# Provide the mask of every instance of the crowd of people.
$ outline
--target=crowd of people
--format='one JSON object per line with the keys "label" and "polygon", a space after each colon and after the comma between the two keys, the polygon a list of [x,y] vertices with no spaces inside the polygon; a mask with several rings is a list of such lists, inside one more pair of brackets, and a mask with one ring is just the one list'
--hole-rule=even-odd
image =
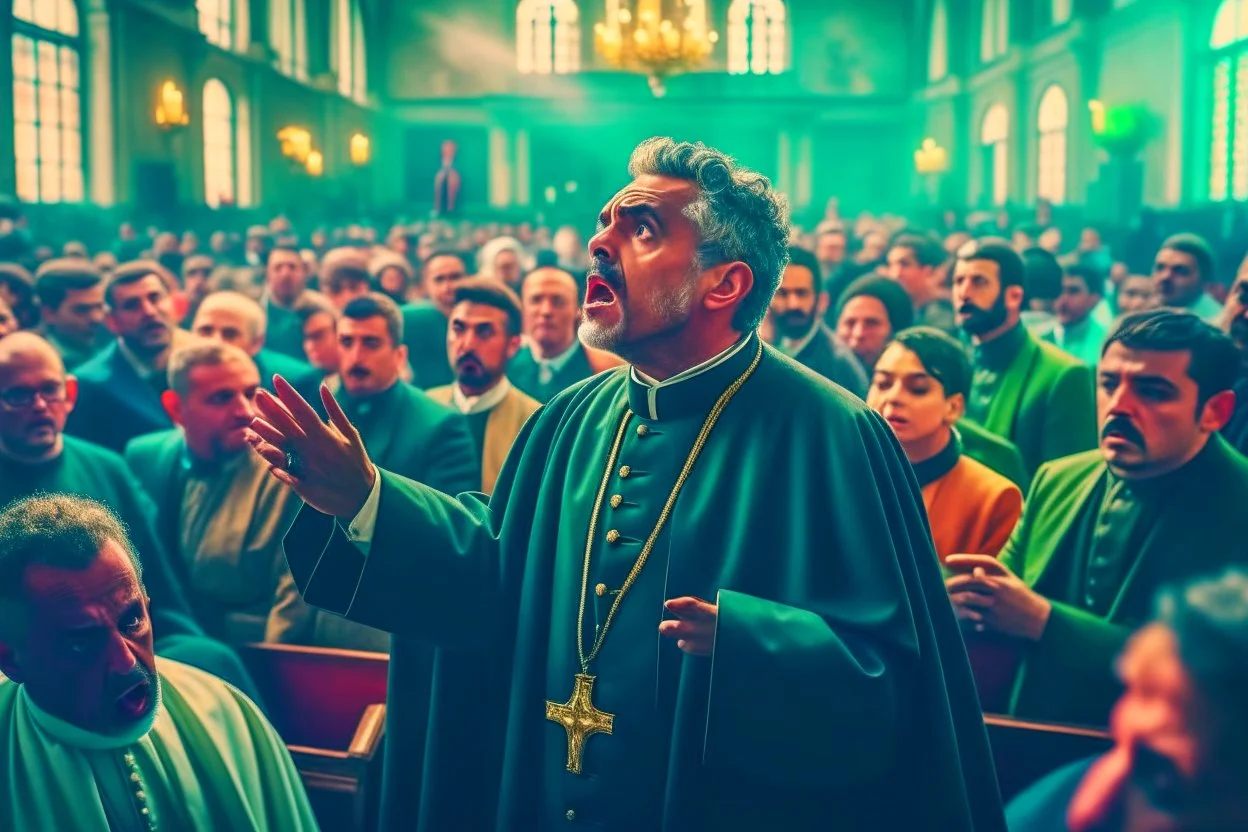
{"label": "crowd of people", "polygon": [[[832,812],[846,828],[1005,829],[980,713],[1111,727],[1117,745],[1109,757],[1056,773],[1010,807],[1011,830],[1233,829],[1248,823],[1248,676],[1248,490],[1248,258],[1233,278],[1217,273],[1222,254],[1191,232],[1157,241],[1148,275],[1126,267],[1141,260],[1084,227],[1068,249],[1057,227],[970,219],[932,234],[892,217],[843,220],[834,201],[816,228],[797,228],[767,181],[707,148],[652,139],[629,162],[633,182],[607,203],[587,244],[574,228],[436,220],[390,228],[295,229],[282,217],[242,234],[120,230],[114,246],[96,251],[71,238],[52,251],[10,212],[0,246],[0,673],[0,741],[20,744],[25,779],[8,779],[12,829],[316,828],[302,787],[236,647],[258,641],[389,652],[391,672],[382,816],[383,829],[548,829],[560,822],[610,829],[796,829]],[[68,799],[88,779],[98,800]]]}

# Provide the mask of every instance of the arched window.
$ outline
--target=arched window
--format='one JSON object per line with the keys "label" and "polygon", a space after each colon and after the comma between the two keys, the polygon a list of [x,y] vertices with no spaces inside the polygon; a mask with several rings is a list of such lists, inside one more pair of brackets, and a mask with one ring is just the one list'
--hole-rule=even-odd
{"label": "arched window", "polygon": [[359,0],[335,0],[335,63],[338,79],[338,87],[341,94],[354,100],[362,102],[367,97],[366,50],[363,20]]}
{"label": "arched window", "polygon": [[1004,55],[1009,46],[1009,0],[982,0],[981,31],[981,48],[980,53],[981,61],[985,63],[990,62]]}
{"label": "arched window", "polygon": [[84,196],[79,18],[74,0],[13,0],[14,25],[12,37],[16,180],[17,197],[26,202],[81,202]]}
{"label": "arched window", "polygon": [[234,47],[234,0],[197,0],[199,30],[210,43],[227,50]]}
{"label": "arched window", "polygon": [[231,94],[221,81],[214,78],[207,81],[203,88],[203,127],[204,191],[206,204],[213,208],[236,203],[236,149],[235,145],[236,127],[234,104]]}
{"label": "arched window", "polygon": [[269,0],[269,31],[270,45],[275,54],[275,62],[278,69],[286,75],[305,81],[308,77],[307,58],[306,10],[306,0]]}
{"label": "arched window", "polygon": [[930,24],[931,28],[930,33],[928,63],[928,79],[930,83],[942,80],[948,73],[948,41],[949,33],[947,5],[946,0],[936,0],[934,5]]}
{"label": "arched window", "polygon": [[728,72],[734,74],[776,74],[787,70],[787,44],[788,40],[786,7],[783,0],[733,0],[728,11],[728,37],[727,54]]}
{"label": "arched window", "polygon": [[1230,199],[1241,201],[1248,200],[1248,0],[1223,0],[1216,14],[1210,46],[1214,53],[1210,163],[1209,199],[1218,203]]}
{"label": "arched window", "polygon": [[580,68],[580,39],[579,10],[575,0],[523,0],[518,4],[516,13],[517,49],[517,71],[522,74],[563,74],[577,72]]}
{"label": "arched window", "polygon": [[981,128],[981,161],[984,178],[984,192],[990,195],[992,204],[996,206],[1004,205],[1008,197],[1008,157],[1009,115],[1004,105],[996,104],[989,108],[985,114]]}
{"label": "arched window", "polygon": [[1037,197],[1045,199],[1054,204],[1062,204],[1066,199],[1068,105],[1067,96],[1059,85],[1051,85],[1045,91],[1040,100],[1037,119],[1038,133],[1038,164]]}
{"label": "arched window", "polygon": [[1051,12],[1051,22],[1053,26],[1060,26],[1066,23],[1070,20],[1072,13],[1072,0],[1051,0],[1050,10]]}

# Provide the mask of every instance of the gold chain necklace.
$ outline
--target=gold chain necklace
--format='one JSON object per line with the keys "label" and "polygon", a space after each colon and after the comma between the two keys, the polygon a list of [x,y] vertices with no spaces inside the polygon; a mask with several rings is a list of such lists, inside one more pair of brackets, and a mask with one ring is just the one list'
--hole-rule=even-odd
{"label": "gold chain necklace", "polygon": [[726,406],[758,366],[763,352],[760,341],[750,366],[720,396],[708,413],[683,467],[654,527],[619,591],[615,593],[614,601],[588,655],[584,649],[583,630],[592,554],[600,512],[632,413],[626,406],[617,430],[595,501],[589,527],[583,563],[582,585],[577,620],[577,638],[578,656],[582,672],[575,675],[573,692],[567,703],[546,702],[546,719],[562,725],[568,733],[567,771],[580,774],[583,748],[587,737],[596,733],[612,734],[614,715],[598,710],[592,703],[592,691],[595,678],[589,674],[589,667],[600,651],[608,631],[625,596],[635,583],[673,509],[677,499],[713,429]]}

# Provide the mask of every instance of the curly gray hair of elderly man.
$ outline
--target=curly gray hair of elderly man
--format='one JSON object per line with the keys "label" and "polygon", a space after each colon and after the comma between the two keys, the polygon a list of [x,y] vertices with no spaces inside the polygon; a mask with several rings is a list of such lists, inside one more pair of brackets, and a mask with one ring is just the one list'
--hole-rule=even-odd
{"label": "curly gray hair of elderly man", "polygon": [[744,262],[753,272],[753,285],[734,313],[733,325],[740,332],[753,331],[759,326],[779,285],[788,260],[789,210],[786,198],[776,191],[767,177],[738,165],[733,158],[700,142],[679,142],[663,136],[642,141],[633,151],[627,168],[630,176],[656,175],[693,182],[699,187],[699,196],[684,209],[684,214],[697,228],[700,240],[695,261],[696,271],[731,262]]}

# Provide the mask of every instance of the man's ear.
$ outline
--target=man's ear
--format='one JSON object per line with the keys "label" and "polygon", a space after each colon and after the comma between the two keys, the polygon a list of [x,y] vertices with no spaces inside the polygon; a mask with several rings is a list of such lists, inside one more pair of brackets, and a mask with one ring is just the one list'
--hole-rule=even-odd
{"label": "man's ear", "polygon": [[1006,286],[1004,298],[1007,308],[1013,311],[1017,311],[1021,310],[1023,300],[1025,292],[1023,286]]}
{"label": "man's ear", "polygon": [[71,413],[76,405],[78,395],[78,383],[76,377],[72,375],[67,375],[65,379],[65,398],[66,412]]}
{"label": "man's ear", "polygon": [[825,291],[819,291],[816,306],[816,313],[818,318],[822,319],[826,314],[830,301],[829,293]]}
{"label": "man's ear", "polygon": [[1236,405],[1236,394],[1231,390],[1225,390],[1214,395],[1207,401],[1202,409],[1199,420],[1200,427],[1209,434],[1222,429],[1229,421],[1234,412]]}
{"label": "man's ear", "polygon": [[733,262],[717,269],[718,275],[703,301],[708,310],[715,311],[738,306],[749,293],[753,286],[754,277],[749,266],[742,262]]}
{"label": "man's ear", "polygon": [[514,358],[523,343],[523,337],[520,335],[516,335],[509,338],[506,354],[506,359],[509,361]]}
{"label": "man's ear", "polygon": [[175,424],[180,426],[182,423],[182,405],[181,398],[177,392],[171,389],[167,389],[161,394],[160,398],[163,408],[170,418]]}

